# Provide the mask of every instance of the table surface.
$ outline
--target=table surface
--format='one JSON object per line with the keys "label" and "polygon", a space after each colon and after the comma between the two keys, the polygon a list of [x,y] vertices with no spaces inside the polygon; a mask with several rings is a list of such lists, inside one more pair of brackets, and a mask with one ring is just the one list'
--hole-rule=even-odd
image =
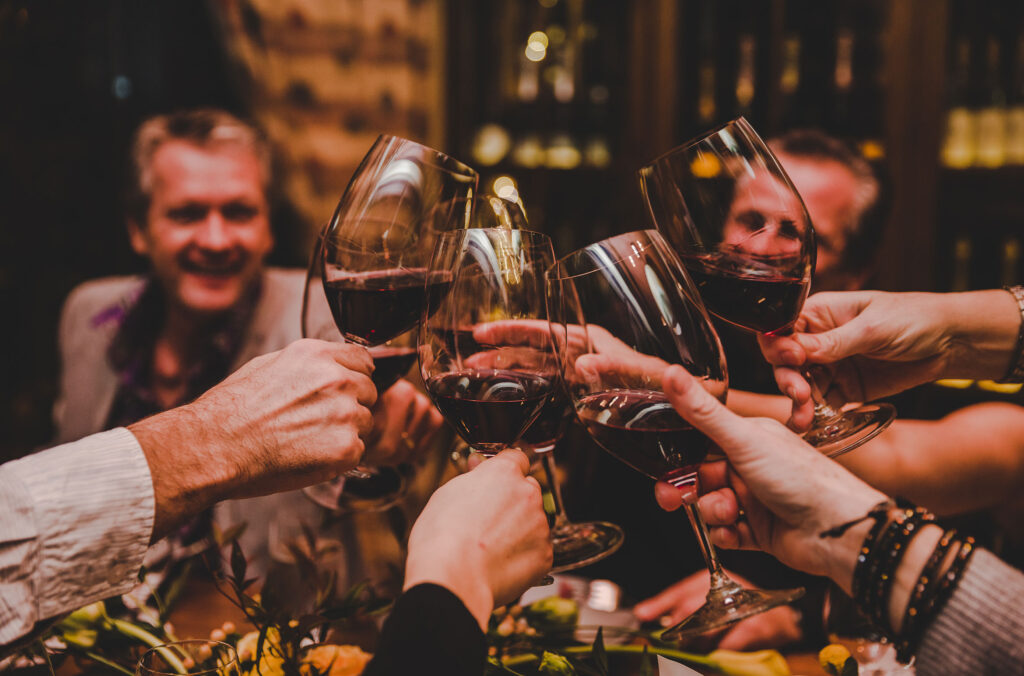
{"label": "table surface", "polygon": [[[241,610],[216,590],[212,582],[208,580],[194,577],[187,584],[171,616],[176,635],[180,638],[208,638],[210,631],[219,627],[226,621],[234,622],[240,630],[250,626]],[[787,661],[794,676],[825,676],[825,672],[821,669],[815,654],[807,653],[786,654]]]}

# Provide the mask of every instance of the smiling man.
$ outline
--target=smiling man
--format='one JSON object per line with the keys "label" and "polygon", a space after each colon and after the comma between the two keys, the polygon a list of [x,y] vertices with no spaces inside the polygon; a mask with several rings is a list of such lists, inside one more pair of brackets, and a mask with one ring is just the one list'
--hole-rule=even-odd
{"label": "smiling man", "polygon": [[133,249],[151,263],[151,273],[144,277],[112,277],[88,282],[71,292],[61,319],[60,345],[63,363],[60,399],[55,410],[58,442],[70,441],[104,428],[127,424],[195,398],[253,356],[279,348],[298,337],[299,308],[304,277],[302,271],[263,268],[264,259],[273,246],[266,192],[270,181],[269,148],[258,131],[229,114],[215,110],[196,110],[150,118],[140,126],[133,140],[127,202],[127,225]]}
{"label": "smiling man", "polygon": [[[132,248],[151,264],[148,275],[109,277],[84,283],[71,293],[62,312],[59,340],[62,361],[60,394],[54,411],[58,443],[70,442],[105,429],[120,427],[193,400],[254,357],[283,348],[300,337],[302,296],[307,271],[267,267],[263,264],[274,243],[269,220],[270,150],[258,129],[221,110],[197,109],[149,118],[137,129],[131,149],[125,216]],[[427,399],[402,379],[380,396],[374,408],[374,430],[367,436],[366,461],[372,464],[398,463],[427,451],[442,421]],[[286,494],[218,504],[212,519],[224,528],[243,521],[249,524],[240,541],[252,560],[266,562],[271,520],[294,504],[311,504],[300,495]],[[146,561],[175,560],[188,553],[181,549],[205,533],[207,520],[202,518],[167,540],[170,551],[152,552]]]}

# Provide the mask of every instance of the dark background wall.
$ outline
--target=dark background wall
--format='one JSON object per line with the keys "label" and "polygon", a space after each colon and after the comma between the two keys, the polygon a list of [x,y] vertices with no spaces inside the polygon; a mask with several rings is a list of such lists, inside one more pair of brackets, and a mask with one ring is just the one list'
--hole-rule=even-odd
{"label": "dark background wall", "polygon": [[107,0],[98,3],[18,1],[0,3],[0,174],[0,315],[3,320],[0,413],[0,460],[45,443],[50,436],[49,412],[58,368],[55,336],[61,301],[76,284],[93,277],[140,271],[143,266],[130,250],[120,214],[119,193],[126,148],[133,128],[147,115],[187,106],[214,105],[243,113],[240,97],[232,82],[212,17],[202,0],[167,2]]}

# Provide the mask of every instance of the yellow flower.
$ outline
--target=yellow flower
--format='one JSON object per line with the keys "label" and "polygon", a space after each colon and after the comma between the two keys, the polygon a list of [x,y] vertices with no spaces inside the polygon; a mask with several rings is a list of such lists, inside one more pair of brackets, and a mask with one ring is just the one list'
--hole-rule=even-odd
{"label": "yellow flower", "polygon": [[739,652],[724,650],[716,650],[707,655],[711,662],[721,673],[730,676],[790,676],[791,672],[783,656],[775,650],[765,650],[753,652]]}
{"label": "yellow flower", "polygon": [[820,665],[824,671],[835,676],[844,676],[847,674],[857,675],[857,666],[848,649],[842,645],[836,644],[830,644],[821,650],[818,656]]}
{"label": "yellow flower", "polygon": [[[258,666],[254,665],[247,676],[283,676],[283,666],[284,661],[279,643],[280,635],[276,629],[272,628],[268,631],[263,647]],[[254,661],[259,636],[259,632],[254,631],[247,634],[240,639],[236,647],[236,652],[240,662],[244,663]]]}
{"label": "yellow flower", "polygon": [[348,645],[319,645],[308,651],[303,661],[302,673],[308,676],[359,676],[373,655],[361,650],[358,646]]}

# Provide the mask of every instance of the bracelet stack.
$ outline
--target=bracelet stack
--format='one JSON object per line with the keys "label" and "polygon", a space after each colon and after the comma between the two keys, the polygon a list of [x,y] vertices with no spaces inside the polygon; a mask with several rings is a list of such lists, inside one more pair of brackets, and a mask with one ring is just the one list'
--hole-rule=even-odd
{"label": "bracelet stack", "polygon": [[911,541],[924,525],[934,521],[934,516],[923,508],[915,507],[902,500],[890,500],[876,505],[865,517],[823,533],[821,537],[835,537],[854,523],[868,519],[875,520],[859,551],[852,579],[852,596],[861,609],[878,629],[894,642],[900,662],[908,662],[931,621],[942,609],[955,590],[975,549],[972,537],[958,538],[955,530],[946,530],[930,556],[912,590],[899,634],[895,632],[889,620],[889,601],[896,572]]}
{"label": "bracelet stack", "polygon": [[1024,286],[1003,287],[1013,296],[1018,305],[1021,315],[1021,321],[1016,344],[1006,375],[997,382],[1006,383],[1024,383]]}

